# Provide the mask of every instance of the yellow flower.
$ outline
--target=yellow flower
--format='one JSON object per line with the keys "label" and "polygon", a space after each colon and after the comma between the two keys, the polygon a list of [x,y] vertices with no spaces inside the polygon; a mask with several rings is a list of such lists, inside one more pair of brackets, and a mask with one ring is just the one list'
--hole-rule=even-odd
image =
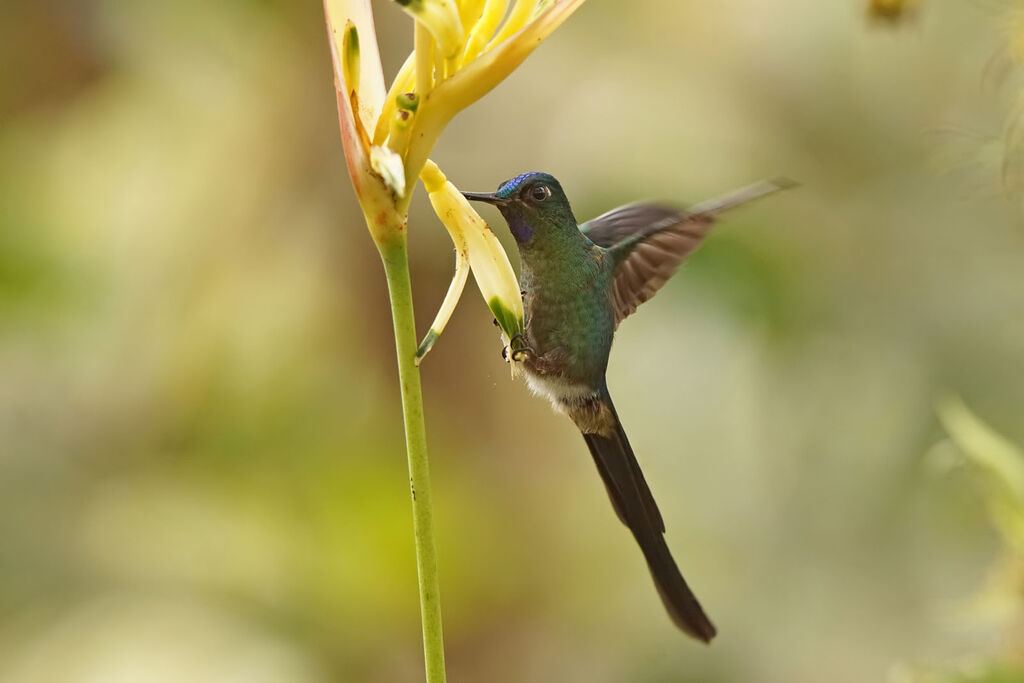
{"label": "yellow flower", "polygon": [[456,249],[456,274],[439,312],[418,351],[418,359],[426,354],[444,329],[465,284],[467,269],[471,269],[482,294],[503,333],[506,345],[515,336],[523,331],[523,305],[515,275],[504,251],[494,234],[465,198],[432,161],[428,161],[421,175],[433,208],[448,230]]}
{"label": "yellow flower", "polygon": [[[379,245],[404,227],[404,220],[417,177],[425,181],[434,210],[447,228],[456,248],[456,273],[442,307],[417,356],[421,358],[441,333],[464,287],[468,269],[472,270],[479,287],[507,340],[522,330],[522,303],[514,273],[501,246],[482,219],[428,157],[439,136],[453,117],[499,84],[581,4],[584,0],[517,0],[509,12],[509,0],[395,0],[415,20],[414,49],[386,91],[369,0],[324,0],[336,84],[341,132],[350,176],[371,233]],[[395,213],[403,219],[396,225]]]}
{"label": "yellow flower", "polygon": [[[404,192],[390,186],[407,207],[407,195],[444,127],[459,112],[490,91],[508,75],[581,4],[584,0],[517,0],[502,25],[509,0],[396,0],[415,19],[417,29],[414,49],[386,93],[369,0],[324,0],[337,83],[339,110],[346,153],[357,193],[363,185],[355,176],[369,159],[371,147],[385,145],[402,157],[407,184]],[[420,101],[416,113],[401,122],[412,132],[400,141],[393,140],[398,97],[412,90]]]}

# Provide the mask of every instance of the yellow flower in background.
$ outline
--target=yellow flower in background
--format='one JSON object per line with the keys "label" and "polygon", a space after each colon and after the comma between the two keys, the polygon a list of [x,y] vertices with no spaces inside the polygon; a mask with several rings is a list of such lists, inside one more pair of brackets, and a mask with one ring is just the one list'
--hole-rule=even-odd
{"label": "yellow flower in background", "polygon": [[872,18],[896,22],[906,18],[912,15],[918,6],[918,0],[868,0],[868,13]]}
{"label": "yellow flower in background", "polygon": [[[418,176],[427,184],[433,207],[456,245],[456,274],[435,321],[419,349],[417,361],[430,349],[454,310],[470,268],[507,341],[522,330],[522,304],[515,276],[503,249],[484,222],[435,164],[428,162],[429,153],[450,120],[501,82],[584,1],[580,0],[517,0],[509,10],[509,0],[395,0],[415,21],[414,48],[386,91],[368,0],[324,0],[336,77],[340,123],[348,167],[356,193],[375,241],[387,240],[391,231],[404,228],[404,218]],[[395,221],[396,211],[403,221]]]}
{"label": "yellow flower in background", "polygon": [[1020,449],[979,419],[957,396],[945,396],[938,403],[937,412],[940,422],[968,464],[978,473],[990,517],[1003,536],[1006,544],[1024,556],[1024,453]]}

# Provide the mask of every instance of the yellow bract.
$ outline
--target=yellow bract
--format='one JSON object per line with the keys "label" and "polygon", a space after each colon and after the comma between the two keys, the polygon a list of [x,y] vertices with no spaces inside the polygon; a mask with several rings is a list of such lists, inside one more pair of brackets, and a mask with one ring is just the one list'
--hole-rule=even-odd
{"label": "yellow bract", "polygon": [[[461,253],[466,255],[478,287],[507,341],[523,331],[523,304],[515,274],[504,250],[494,234],[465,198],[432,161],[428,160],[420,176],[429,194],[429,199],[436,213],[447,229],[456,247],[457,263]],[[461,284],[454,295],[452,287],[428,334],[428,339],[436,338],[443,330],[454,308],[454,303],[461,291]],[[421,347],[421,355],[427,351]]]}
{"label": "yellow bract", "polygon": [[396,0],[400,6],[419,23],[423,24],[431,34],[441,55],[447,58],[452,58],[458,55],[464,42],[464,33],[459,10],[454,0]]}

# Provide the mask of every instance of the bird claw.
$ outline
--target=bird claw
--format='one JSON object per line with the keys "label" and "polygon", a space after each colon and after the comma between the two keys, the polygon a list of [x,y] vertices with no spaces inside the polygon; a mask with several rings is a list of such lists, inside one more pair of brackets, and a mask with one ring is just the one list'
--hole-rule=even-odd
{"label": "bird claw", "polygon": [[522,333],[518,333],[510,339],[509,344],[503,351],[502,355],[507,361],[509,352],[512,362],[523,362],[531,359],[535,357],[535,352],[533,348],[525,345]]}
{"label": "bird claw", "polygon": [[524,362],[533,359],[535,356],[534,350],[529,347],[523,347],[512,352],[511,357],[514,362]]}

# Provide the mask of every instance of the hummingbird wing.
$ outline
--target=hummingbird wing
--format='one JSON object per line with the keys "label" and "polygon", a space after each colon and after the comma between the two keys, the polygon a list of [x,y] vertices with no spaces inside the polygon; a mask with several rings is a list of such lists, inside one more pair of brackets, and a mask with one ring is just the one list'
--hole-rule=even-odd
{"label": "hummingbird wing", "polygon": [[616,327],[640,305],[652,297],[676,271],[685,259],[704,240],[714,222],[710,215],[689,215],[684,211],[660,205],[639,203],[617,208],[582,225],[581,229],[594,243],[615,253],[617,262],[613,280],[612,297]]}
{"label": "hummingbird wing", "polygon": [[682,210],[658,204],[636,203],[614,209],[581,225],[580,230],[593,242],[609,251],[617,262],[613,283],[612,300],[615,312],[615,326],[653,296],[677,270],[688,255],[696,249],[709,232],[718,213],[793,186],[794,182],[786,180],[766,180]]}

